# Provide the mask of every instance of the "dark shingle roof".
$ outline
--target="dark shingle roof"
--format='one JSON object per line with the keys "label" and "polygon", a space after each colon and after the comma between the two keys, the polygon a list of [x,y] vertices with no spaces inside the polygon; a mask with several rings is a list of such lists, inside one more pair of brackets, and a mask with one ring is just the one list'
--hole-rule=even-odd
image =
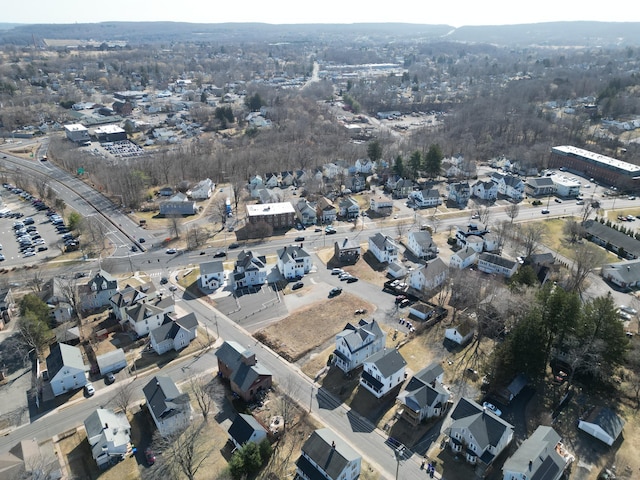
{"label": "dark shingle roof", "polygon": [[513,430],[513,426],[499,417],[484,408],[472,400],[462,397],[454,408],[451,414],[452,423],[451,428],[466,428],[473,436],[476,440],[480,448],[484,451],[489,445],[496,446],[507,429]]}
{"label": "dark shingle roof", "polygon": [[239,445],[243,445],[248,442],[255,431],[266,431],[262,425],[251,415],[243,414],[239,414],[234,420],[228,431],[229,434]]}
{"label": "dark shingle roof", "polygon": [[[302,451],[332,479],[338,479],[339,476],[350,462],[356,460],[359,456],[352,448],[337,435],[327,428],[315,430],[303,445]],[[309,471],[315,470],[318,475],[317,469],[307,462],[304,467],[309,469]],[[326,480],[324,476],[318,477],[314,476],[310,478],[322,478]],[[298,465],[300,467],[301,463],[299,458]]]}
{"label": "dark shingle roof", "polygon": [[154,376],[142,389],[149,407],[153,412],[156,418],[164,418],[171,416],[172,412],[183,409],[182,406],[189,403],[189,398],[188,394],[181,394],[177,387],[171,378],[166,376]]}

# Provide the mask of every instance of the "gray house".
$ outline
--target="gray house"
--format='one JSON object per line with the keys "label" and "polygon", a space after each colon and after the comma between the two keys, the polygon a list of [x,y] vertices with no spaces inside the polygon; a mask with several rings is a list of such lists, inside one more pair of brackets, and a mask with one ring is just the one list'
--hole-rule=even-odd
{"label": "gray house", "polygon": [[183,193],[177,193],[168,200],[161,202],[160,203],[159,213],[164,216],[179,215],[193,215],[197,213],[197,206],[195,201],[190,199]]}

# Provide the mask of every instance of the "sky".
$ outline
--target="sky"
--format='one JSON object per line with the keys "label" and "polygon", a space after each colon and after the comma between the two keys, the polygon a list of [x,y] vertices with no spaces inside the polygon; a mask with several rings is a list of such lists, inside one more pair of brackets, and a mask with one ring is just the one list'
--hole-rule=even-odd
{"label": "sky", "polygon": [[445,24],[457,27],[468,25],[497,25],[565,21],[640,22],[640,9],[634,0],[619,0],[612,8],[597,7],[581,0],[538,0],[528,3],[515,3],[504,0],[406,0],[398,2],[375,0],[323,0],[315,2],[303,2],[299,0],[242,0],[238,2],[215,0],[190,0],[182,3],[171,0],[111,0],[94,2],[85,0],[44,0],[6,1],[0,16],[0,23],[91,23],[107,21],[170,21],[200,23],[255,22],[275,24],[287,24],[330,23],[339,24],[379,22],[398,22],[424,24]]}

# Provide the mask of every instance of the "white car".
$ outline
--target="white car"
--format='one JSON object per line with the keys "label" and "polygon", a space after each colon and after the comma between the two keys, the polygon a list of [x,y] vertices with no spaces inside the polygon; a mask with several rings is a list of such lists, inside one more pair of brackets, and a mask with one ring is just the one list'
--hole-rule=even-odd
{"label": "white car", "polygon": [[482,403],[483,407],[493,412],[496,416],[500,417],[502,414],[501,410],[491,403],[487,402]]}
{"label": "white car", "polygon": [[26,251],[23,256],[25,257],[29,257],[34,256],[37,254],[33,251]]}
{"label": "white car", "polygon": [[93,396],[95,393],[95,389],[92,384],[93,383],[86,383],[84,387],[84,390],[87,396]]}
{"label": "white car", "polygon": [[637,310],[629,306],[623,305],[622,304],[619,308],[619,310],[620,310],[631,315],[635,315],[639,312]]}
{"label": "white car", "polygon": [[171,248],[166,251],[167,254],[173,254],[177,253],[177,250],[175,248]]}

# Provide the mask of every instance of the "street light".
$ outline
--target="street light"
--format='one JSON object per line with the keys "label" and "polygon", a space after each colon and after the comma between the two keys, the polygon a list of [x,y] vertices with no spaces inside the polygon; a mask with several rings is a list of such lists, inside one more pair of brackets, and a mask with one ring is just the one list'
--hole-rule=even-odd
{"label": "street light", "polygon": [[394,450],[394,454],[396,459],[397,464],[396,473],[396,480],[398,480],[399,476],[399,469],[401,461],[404,460],[404,452],[405,448],[404,446],[400,446]]}

